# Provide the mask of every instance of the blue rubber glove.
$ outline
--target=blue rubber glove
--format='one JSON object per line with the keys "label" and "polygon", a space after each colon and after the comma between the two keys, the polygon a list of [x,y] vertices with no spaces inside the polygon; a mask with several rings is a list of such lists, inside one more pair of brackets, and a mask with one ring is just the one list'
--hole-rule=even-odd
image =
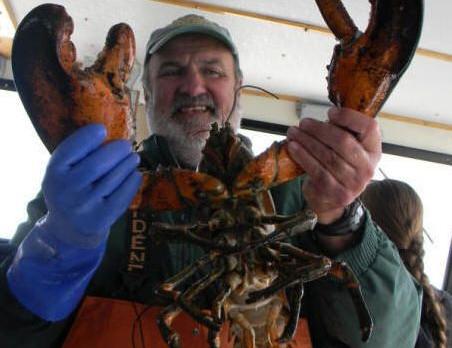
{"label": "blue rubber glove", "polygon": [[51,157],[43,180],[42,189],[49,212],[37,223],[19,246],[14,259],[7,272],[8,285],[12,293],[22,305],[35,314],[48,321],[56,321],[66,318],[75,309],[83,295],[88,284],[103,256],[110,227],[127,208],[137,191],[141,182],[141,176],[137,170],[139,159],[138,155],[132,152],[130,142],[121,140],[103,144],[106,134],[105,127],[100,125],[89,125],[80,129],[60,144]]}

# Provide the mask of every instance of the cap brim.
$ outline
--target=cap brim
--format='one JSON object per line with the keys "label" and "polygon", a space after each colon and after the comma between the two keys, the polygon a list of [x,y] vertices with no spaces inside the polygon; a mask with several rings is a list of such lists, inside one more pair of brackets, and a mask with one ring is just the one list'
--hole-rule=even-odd
{"label": "cap brim", "polygon": [[157,41],[149,48],[147,53],[147,57],[155,53],[167,43],[171,40],[178,36],[185,34],[202,34],[210,36],[220,41],[226,45],[230,49],[234,56],[238,56],[235,48],[231,41],[226,36],[221,34],[214,30],[207,28],[204,26],[191,25],[193,26],[176,29],[165,35]]}

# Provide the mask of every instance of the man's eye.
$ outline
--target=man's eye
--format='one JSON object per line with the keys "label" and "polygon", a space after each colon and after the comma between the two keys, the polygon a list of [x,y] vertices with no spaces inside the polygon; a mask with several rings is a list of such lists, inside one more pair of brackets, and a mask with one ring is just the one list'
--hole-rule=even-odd
{"label": "man's eye", "polygon": [[160,71],[159,74],[160,77],[165,77],[176,76],[180,75],[181,71],[181,69],[173,68],[171,69],[165,69]]}
{"label": "man's eye", "polygon": [[214,69],[207,69],[206,68],[205,73],[207,76],[216,77],[220,77],[224,76],[224,73],[222,71]]}

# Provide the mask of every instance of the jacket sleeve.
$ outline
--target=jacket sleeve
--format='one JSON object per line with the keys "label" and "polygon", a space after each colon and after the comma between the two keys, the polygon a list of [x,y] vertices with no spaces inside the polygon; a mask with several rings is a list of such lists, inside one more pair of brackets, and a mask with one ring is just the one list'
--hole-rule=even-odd
{"label": "jacket sleeve", "polygon": [[[409,348],[414,347],[419,330],[421,307],[422,292],[421,288],[405,268],[394,245],[386,236],[372,221],[369,214],[367,213],[362,240],[355,246],[337,257],[335,261],[345,261],[359,280],[364,300],[368,307],[374,325],[372,335],[367,343],[361,342],[359,323],[351,298],[344,285],[335,279],[328,277],[312,283],[308,288],[306,294],[309,299],[307,303],[309,321],[315,346],[324,347],[361,347],[369,348],[386,347]],[[321,334],[327,332],[327,336]]]}
{"label": "jacket sleeve", "polygon": [[[15,347],[28,348],[41,348],[60,347],[61,343],[65,336],[73,317],[54,323],[48,322],[34,315],[21,305],[10,292],[7,283],[6,276],[6,272],[14,256],[14,252],[1,262],[0,267],[0,340],[2,348],[11,348]],[[16,233],[10,242],[17,246],[23,239],[34,225],[37,220],[45,214],[47,210],[42,195],[38,194],[37,198],[30,202],[27,207],[28,220],[19,226]]]}
{"label": "jacket sleeve", "polygon": [[[386,347],[409,348],[414,347],[420,324],[422,289],[406,269],[395,247],[382,230],[375,225],[370,216],[367,212],[362,238],[358,244],[337,257],[335,261],[345,261],[359,280],[364,300],[367,305],[374,323],[373,332],[367,344],[361,341],[359,322],[350,296],[344,284],[329,276],[306,284],[303,305],[304,313],[308,318],[312,340],[315,347],[329,348],[348,347],[379,348]],[[301,209],[305,203],[301,191],[302,177],[272,189],[272,194],[279,214],[292,214]],[[322,254],[309,231],[293,242],[304,250]]]}

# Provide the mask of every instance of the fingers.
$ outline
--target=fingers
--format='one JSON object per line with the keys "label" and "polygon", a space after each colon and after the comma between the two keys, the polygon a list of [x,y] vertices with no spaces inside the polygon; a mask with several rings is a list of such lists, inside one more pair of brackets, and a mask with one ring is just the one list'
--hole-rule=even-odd
{"label": "fingers", "polygon": [[355,137],[364,148],[368,151],[374,152],[376,149],[381,151],[381,134],[376,120],[354,110],[346,108],[338,108],[334,107],[329,109],[328,116],[331,123],[351,132],[355,135]]}
{"label": "fingers", "polygon": [[311,196],[316,198],[316,202],[310,202],[311,208],[323,207],[318,212],[334,207],[338,205],[347,205],[353,198],[348,192],[347,185],[349,182],[345,180],[343,176],[338,175],[337,172],[332,171],[327,168],[309,151],[304,147],[295,141],[289,143],[289,149],[294,159],[298,161],[305,170],[308,175],[309,175],[307,189],[313,191],[312,195],[305,194],[307,199]]}
{"label": "fingers", "polygon": [[114,168],[101,178],[95,183],[94,182],[91,197],[93,199],[100,199],[105,198],[111,195],[137,168],[140,161],[139,155],[135,153],[131,153],[124,159]]}
{"label": "fingers", "polygon": [[[344,109],[332,108],[329,110],[330,122],[322,122],[312,119],[303,119],[300,123],[298,135],[294,129],[290,129],[288,135],[289,140],[299,141],[303,146],[309,146],[313,154],[317,154],[318,159],[324,158],[322,162],[327,169],[332,169],[339,174],[346,169],[345,164],[340,161],[345,161],[348,165],[360,171],[365,171],[361,174],[368,174],[368,170],[373,168],[366,168],[365,162],[375,162],[379,160],[381,153],[381,137],[378,126],[375,120],[351,109]],[[310,136],[306,138],[306,134]]]}
{"label": "fingers", "polygon": [[[310,127],[306,130],[303,128],[291,128],[288,132],[288,139],[295,139],[288,144],[298,144],[298,150],[293,150],[292,155],[295,160],[300,159],[303,163],[299,163],[312,177],[315,173],[317,176],[324,175],[332,176],[337,179],[341,184],[346,185],[351,183],[355,175],[355,169],[353,163],[349,163],[342,155],[340,150],[337,152],[331,149],[333,145],[338,145],[328,137],[326,133],[321,135],[317,134],[323,132],[322,128],[326,128],[319,121],[319,126]],[[365,156],[359,148],[354,150],[349,150],[361,154],[356,156],[356,161],[362,161],[361,157]],[[332,128],[330,125],[326,127]],[[322,139],[325,141],[320,141]]]}
{"label": "fingers", "polygon": [[55,150],[49,162],[49,167],[53,167],[57,170],[66,170],[78,162],[100,146],[103,142],[107,134],[105,126],[98,124],[91,124],[81,128],[72,134],[61,143]]}
{"label": "fingers", "polygon": [[381,154],[381,139],[378,126],[375,120],[353,110],[333,108],[329,112],[329,122],[322,122],[312,119],[304,119],[300,122],[299,127],[291,127],[288,132],[289,148],[290,155],[299,165],[305,169],[309,179],[304,183],[303,192],[311,207],[317,212],[343,207],[355,199],[361,192],[372,176]]}
{"label": "fingers", "polygon": [[118,187],[105,199],[104,209],[108,210],[112,219],[111,223],[112,223],[127,209],[136,193],[137,193],[142,181],[142,175],[137,171],[132,171]]}
{"label": "fingers", "polygon": [[76,182],[78,187],[81,188],[93,184],[105,175],[111,171],[129,156],[132,154],[132,147],[129,141],[123,140],[116,140],[103,145],[88,155],[71,168],[67,174],[74,183]]}
{"label": "fingers", "polygon": [[[289,129],[290,132],[288,133],[289,139],[297,140],[305,146],[310,145],[312,151],[317,151],[322,147],[329,151],[334,148],[336,154],[340,159],[347,160],[348,164],[354,167],[359,166],[367,155],[365,150],[353,134],[334,124],[322,122],[312,119],[303,119],[300,123],[298,134],[295,134],[295,129]],[[311,144],[313,140],[317,144]],[[308,135],[309,137],[305,139]]]}
{"label": "fingers", "polygon": [[43,188],[46,193],[46,198],[51,205],[60,205],[70,208],[81,206],[91,206],[100,202],[119,188],[136,169],[139,163],[139,156],[132,152],[132,145],[127,140],[117,140],[104,144],[105,134],[105,127],[101,125],[90,125],[81,128],[60,144],[52,156],[43,183]]}

